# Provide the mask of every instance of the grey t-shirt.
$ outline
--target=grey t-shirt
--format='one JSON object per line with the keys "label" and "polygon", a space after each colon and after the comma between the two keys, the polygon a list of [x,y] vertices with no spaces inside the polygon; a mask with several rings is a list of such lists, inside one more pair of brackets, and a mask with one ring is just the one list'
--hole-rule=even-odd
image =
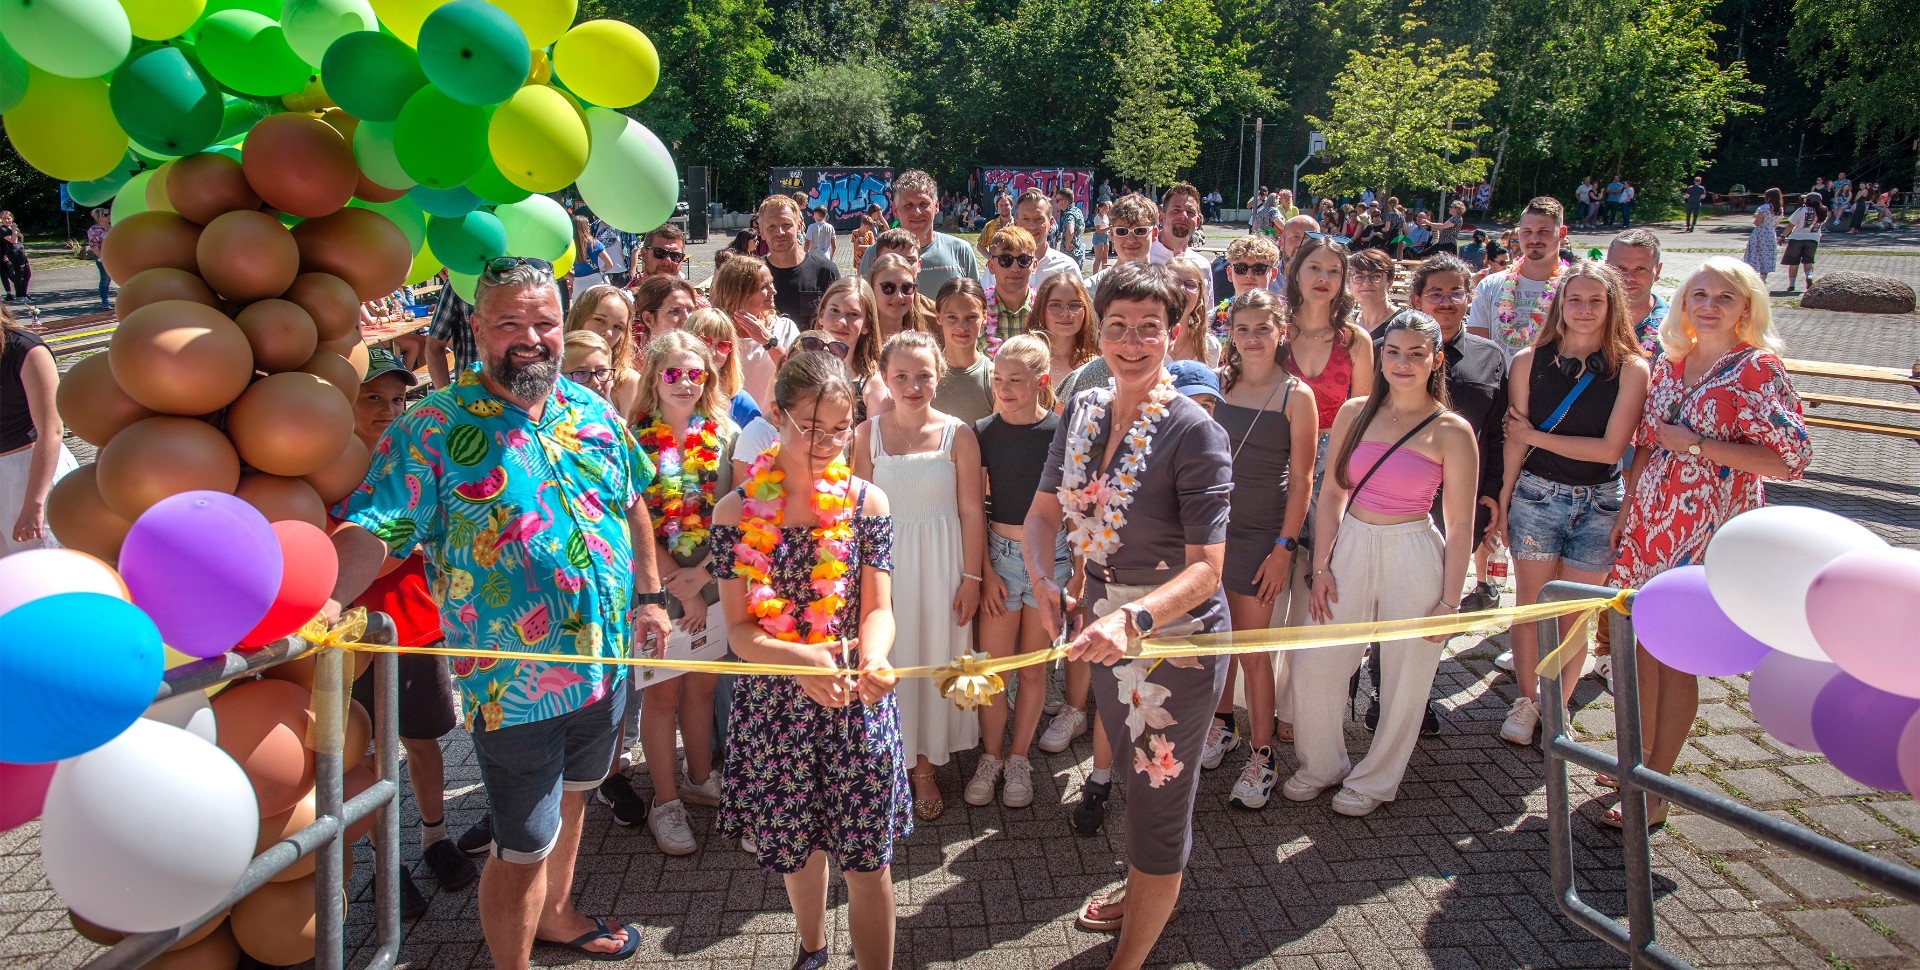
{"label": "grey t-shirt", "polygon": [[971,366],[964,368],[949,367],[939,381],[934,402],[935,409],[958,418],[970,425],[993,412],[991,385],[992,363],[990,358],[982,354]]}
{"label": "grey t-shirt", "polygon": [[[967,243],[947,234],[935,232],[931,243],[921,250],[921,266],[916,282],[918,290],[931,298],[937,293],[941,285],[951,279],[962,277],[979,280],[980,272],[976,253]],[[864,278],[868,276],[877,252],[876,248],[869,248],[862,258],[858,273]]]}
{"label": "grey t-shirt", "polygon": [[1058,397],[1063,401],[1072,401],[1080,392],[1097,387],[1111,387],[1113,382],[1110,370],[1102,357],[1096,356],[1072,371],[1057,390]]}

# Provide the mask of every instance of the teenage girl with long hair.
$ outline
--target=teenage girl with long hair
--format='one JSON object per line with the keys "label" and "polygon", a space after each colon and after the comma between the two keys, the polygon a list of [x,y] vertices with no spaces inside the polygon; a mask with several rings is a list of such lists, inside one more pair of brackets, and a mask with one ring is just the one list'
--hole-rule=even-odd
{"label": "teenage girl with long hair", "polygon": [[685,329],[706,344],[714,359],[716,375],[723,395],[729,399],[728,415],[736,427],[743,427],[761,414],[759,407],[742,388],[743,378],[738,358],[734,352],[737,329],[725,313],[710,307],[698,309],[688,316]]}
{"label": "teenage girl with long hair", "polygon": [[710,299],[714,307],[728,314],[735,324],[734,351],[740,360],[746,393],[764,410],[770,400],[774,378],[798,329],[791,320],[777,313],[772,273],[764,261],[756,257],[738,256],[719,267],[709,285]]}
{"label": "teenage girl with long hair", "polygon": [[1062,387],[1067,377],[1076,369],[1100,356],[1091,298],[1079,274],[1058,273],[1049,277],[1036,291],[1035,302],[1037,317],[1030,331],[1046,338],[1049,351],[1049,395],[1054,401],[1050,409],[1059,413],[1066,404],[1052,390]]}
{"label": "teenage girl with long hair", "polygon": [[906,330],[929,330],[923,297],[917,291],[917,271],[912,261],[897,253],[883,253],[876,258],[870,271],[870,278],[876,306],[874,330],[878,341],[883,343],[894,334]]}
{"label": "teenage girl with long hair", "polygon": [[607,343],[613,377],[609,399],[623,420],[632,421],[642,389],[642,378],[636,367],[638,354],[632,328],[633,306],[631,297],[624,289],[608,284],[599,284],[584,290],[572,302],[565,319],[564,332],[588,331],[598,334]]}
{"label": "teenage girl with long hair", "polygon": [[891,407],[884,381],[879,379],[879,353],[880,339],[876,331],[877,309],[873,288],[859,276],[847,276],[835,281],[822,293],[816,318],[817,328],[848,349],[841,355],[848,367],[856,389],[856,418],[862,421]]}

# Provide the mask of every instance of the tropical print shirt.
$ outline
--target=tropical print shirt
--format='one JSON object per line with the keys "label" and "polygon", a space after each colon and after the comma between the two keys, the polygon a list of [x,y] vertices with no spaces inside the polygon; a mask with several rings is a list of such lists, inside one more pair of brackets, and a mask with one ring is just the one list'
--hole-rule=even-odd
{"label": "tropical print shirt", "polygon": [[[397,558],[419,544],[448,647],[593,657],[627,657],[631,638],[632,544],[626,512],[655,476],[652,464],[607,402],[567,380],[557,380],[537,423],[525,410],[488,392],[475,364],[448,387],[433,392],[392,425],[376,445],[366,481],[343,503],[344,518],[373,531]],[[454,658],[468,729],[493,730],[560,716],[597,701],[624,677],[624,666]]]}

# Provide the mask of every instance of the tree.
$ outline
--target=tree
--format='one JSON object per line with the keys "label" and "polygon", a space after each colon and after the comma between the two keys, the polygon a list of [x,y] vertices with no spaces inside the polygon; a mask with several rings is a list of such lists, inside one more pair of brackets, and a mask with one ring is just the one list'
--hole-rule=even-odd
{"label": "tree", "polygon": [[1911,0],[1793,0],[1794,23],[1789,33],[1792,52],[1802,72],[1822,90],[1819,107],[1829,131],[1853,128],[1858,147],[1863,148],[1876,136],[1907,139],[1920,137],[1920,33],[1914,26],[1920,19],[1920,5]]}
{"label": "tree", "polygon": [[[1326,171],[1307,178],[1309,187],[1320,193],[1356,192],[1363,187],[1377,187],[1383,196],[1400,189],[1436,189],[1484,177],[1490,161],[1475,154],[1475,144],[1490,129],[1480,121],[1480,110],[1498,87],[1486,74],[1488,54],[1475,55],[1467,47],[1448,48],[1438,39],[1394,46],[1382,35],[1366,49],[1354,51],[1332,87],[1332,110],[1325,119],[1309,116],[1309,120],[1326,135]],[[1402,23],[1402,35],[1415,33],[1423,24],[1410,18]]]}
{"label": "tree", "polygon": [[889,70],[869,63],[818,63],[784,85],[771,101],[768,117],[768,143],[782,165],[846,165],[908,163],[912,160],[894,157],[898,134],[895,122],[893,79]]}
{"label": "tree", "polygon": [[1113,130],[1106,160],[1122,178],[1137,180],[1149,186],[1169,185],[1198,160],[1197,124],[1187,107],[1161,83],[1175,71],[1176,63],[1171,44],[1153,30],[1135,31],[1131,49],[1115,56],[1121,82],[1119,107],[1113,118]]}

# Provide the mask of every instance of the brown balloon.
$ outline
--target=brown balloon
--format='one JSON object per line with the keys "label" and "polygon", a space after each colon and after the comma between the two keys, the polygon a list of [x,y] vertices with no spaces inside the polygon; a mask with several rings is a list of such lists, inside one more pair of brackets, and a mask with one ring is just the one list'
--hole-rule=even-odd
{"label": "brown balloon", "polygon": [[324,342],[358,335],[361,301],[350,284],[339,277],[319,272],[307,272],[299,275],[281,298],[299,305],[309,313],[315,324],[319,342]]}
{"label": "brown balloon", "polygon": [[167,192],[179,214],[202,227],[226,212],[258,209],[263,202],[248,183],[238,160],[219,153],[203,152],[176,159],[167,178]]}
{"label": "brown balloon", "polygon": [[331,506],[347,496],[364,481],[371,464],[371,456],[366,446],[355,436],[349,436],[345,448],[336,459],[319,471],[303,476],[304,480],[314,487],[324,502]]}
{"label": "brown balloon", "polygon": [[139,273],[122,285],[115,303],[116,315],[120,319],[145,306],[164,300],[183,300],[200,303],[215,309],[221,309],[223,302],[197,273],[170,267],[156,267]]}
{"label": "brown balloon", "polygon": [[394,201],[407,194],[408,189],[404,188],[396,189],[387,187],[375,182],[363,172],[359,175],[355,191],[355,197],[368,202],[381,203]]}
{"label": "brown balloon", "polygon": [[122,390],[114,379],[107,354],[95,353],[74,364],[60,380],[56,398],[57,409],[67,429],[82,439],[97,446],[104,446],[113,436],[126,427],[157,413],[135,401]]}
{"label": "brown balloon", "polygon": [[317,118],[305,114],[283,113],[264,117],[249,131],[241,166],[249,184],[269,206],[308,219],[328,216],[347,204],[359,179],[353,150],[337,130]]}
{"label": "brown balloon", "polygon": [[361,383],[361,374],[353,369],[352,365],[339,355],[324,351],[318,351],[299,370],[320,376],[334,386],[351,402],[357,400]]}
{"label": "brown balloon", "polygon": [[171,267],[193,273],[198,271],[196,252],[201,227],[175,213],[162,211],[144,211],[127,216],[108,230],[101,246],[101,261],[112,280],[124,284],[138,273],[156,267]]}
{"label": "brown balloon", "polygon": [[294,371],[267,376],[255,382],[228,408],[227,431],[241,458],[254,469],[276,475],[295,477],[319,472],[339,456],[353,434],[353,409],[325,379],[305,372]]}
{"label": "brown balloon", "polygon": [[245,334],[222,312],[191,301],[173,300],[150,304],[126,316],[110,340],[108,355],[115,380],[130,397],[142,405],[165,414],[196,415],[209,414],[229,404],[245,390],[253,375],[253,354]]}
{"label": "brown balloon", "polygon": [[386,217],[369,209],[348,207],[323,218],[309,219],[293,228],[293,234],[299,246],[302,271],[330,273],[347,280],[360,302],[387,296],[402,284],[412,264],[412,248],[404,233]]}
{"label": "brown balloon", "polygon": [[[379,778],[372,765],[362,764],[345,772],[343,779],[343,795],[345,800],[350,800],[370,788]],[[343,835],[344,843],[350,846],[371,832],[377,815],[371,813],[359,821],[348,827]]]}
{"label": "brown balloon", "polygon": [[287,521],[303,521],[322,529],[326,529],[326,508],[310,485],[298,478],[286,477],[257,472],[242,475],[234,494],[262,513],[270,522]]}
{"label": "brown balloon", "polygon": [[344,337],[320,342],[316,346],[317,351],[332,353],[346,359],[353,354],[353,348],[362,343],[360,335],[351,333]]}
{"label": "brown balloon", "polygon": [[254,787],[262,818],[289,810],[314,784],[314,762],[303,741],[310,729],[311,692],[282,680],[261,680],[236,685],[213,699],[219,746],[237,761]]}
{"label": "brown balloon", "polygon": [[[68,914],[69,922],[77,934],[91,942],[104,946],[112,946],[125,939],[128,934],[91,921],[69,909]],[[163,952],[173,953],[185,950],[214,934],[223,925],[228,913],[224,911]]]}
{"label": "brown balloon", "polygon": [[99,494],[96,463],[86,463],[56,481],[47,499],[46,515],[50,530],[62,546],[92,555],[109,563],[116,562],[121,545],[132,526],[131,520],[111,511]]}
{"label": "brown balloon", "polygon": [[206,422],[192,418],[164,415],[140,421],[121,431],[98,455],[98,488],[104,503],[121,517],[131,523],[155,503],[174,494],[200,489],[232,493],[240,476],[240,460],[225,436]]}
{"label": "brown balloon", "polygon": [[202,276],[212,288],[228,299],[243,303],[280,296],[290,287],[299,272],[300,252],[289,231],[273,216],[257,211],[235,211],[223,214],[206,225],[197,245],[197,260]]}
{"label": "brown balloon", "polygon": [[278,966],[294,965],[313,959],[315,952],[315,876],[310,875],[286,882],[269,882],[237,903],[230,919],[233,935],[241,950],[261,963]]}
{"label": "brown balloon", "polygon": [[256,369],[272,373],[299,369],[312,356],[317,346],[317,333],[311,316],[297,304],[281,299],[265,299],[247,305],[235,316],[235,322],[246,337],[252,350]]}
{"label": "brown balloon", "polygon": [[[286,811],[262,818],[255,851],[256,856],[314,822],[318,815],[316,790],[310,789]],[[316,854],[310,854],[280,873],[270,878],[270,882],[286,882],[306,876],[315,871]]]}
{"label": "brown balloon", "polygon": [[369,350],[364,342],[356,341],[345,356],[347,360],[354,368],[357,373],[364,375],[369,365]]}
{"label": "brown balloon", "polygon": [[240,964],[242,952],[233,934],[229,920],[223,918],[213,927],[213,932],[192,946],[158,955],[145,964],[146,970],[233,970]]}

